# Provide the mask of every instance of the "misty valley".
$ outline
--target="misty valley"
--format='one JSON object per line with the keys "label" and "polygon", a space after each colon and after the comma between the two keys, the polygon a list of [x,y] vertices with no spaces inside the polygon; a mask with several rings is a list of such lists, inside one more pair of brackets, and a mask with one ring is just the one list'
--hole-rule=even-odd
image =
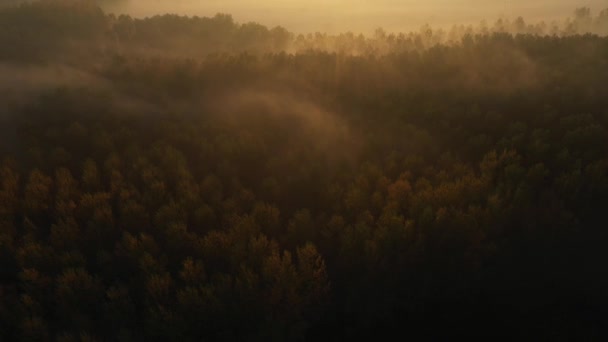
{"label": "misty valley", "polygon": [[548,22],[506,17],[477,24],[438,28],[426,25],[412,32],[391,32],[379,27],[373,34],[313,32],[302,34],[260,23],[240,23],[227,13],[205,17],[165,14],[142,18],[107,12],[97,1],[48,0],[30,2],[10,1],[0,6],[0,217],[0,341],[302,341],[362,339],[447,340],[466,338],[473,340],[597,341],[608,339],[608,230],[603,219],[608,203],[608,9],[573,8],[571,17]]}

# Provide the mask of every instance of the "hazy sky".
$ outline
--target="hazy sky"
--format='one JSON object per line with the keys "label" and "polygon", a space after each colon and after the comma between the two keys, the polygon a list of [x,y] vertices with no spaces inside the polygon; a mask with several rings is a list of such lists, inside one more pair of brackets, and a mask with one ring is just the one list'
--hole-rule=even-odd
{"label": "hazy sky", "polygon": [[369,32],[379,26],[391,31],[408,30],[415,29],[426,23],[436,26],[448,26],[452,24],[474,24],[484,19],[491,22],[502,16],[515,17],[520,15],[529,20],[545,19],[550,20],[567,16],[577,7],[591,7],[595,12],[608,7],[608,0],[121,0],[123,7],[115,12],[126,12],[138,16],[146,16],[163,13],[172,13],[205,16],[211,16],[219,12],[232,14],[237,22],[255,21],[270,26],[281,25],[295,32],[323,31],[327,32],[351,31]]}

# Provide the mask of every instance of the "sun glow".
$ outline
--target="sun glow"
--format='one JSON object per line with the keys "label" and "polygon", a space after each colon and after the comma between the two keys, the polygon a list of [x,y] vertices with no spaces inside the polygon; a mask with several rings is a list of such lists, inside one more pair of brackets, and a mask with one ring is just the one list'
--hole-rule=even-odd
{"label": "sun glow", "polygon": [[229,13],[239,22],[255,21],[270,26],[281,25],[295,32],[338,32],[351,31],[368,33],[379,27],[392,31],[404,31],[416,29],[425,24],[435,27],[444,27],[456,24],[475,24],[483,20],[522,16],[531,20],[551,20],[571,14],[573,8],[587,6],[598,9],[605,5],[605,0],[572,1],[568,0],[544,0],[532,2],[524,0],[376,0],[221,0],[153,0],[107,0],[106,8],[117,13],[128,13],[135,16],[145,17],[163,13],[173,13],[183,15],[211,16],[217,13]]}

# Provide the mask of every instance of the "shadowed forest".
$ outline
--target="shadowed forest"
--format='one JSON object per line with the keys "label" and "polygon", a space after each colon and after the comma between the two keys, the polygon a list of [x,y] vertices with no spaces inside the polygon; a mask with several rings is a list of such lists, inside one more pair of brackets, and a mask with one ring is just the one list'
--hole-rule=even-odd
{"label": "shadowed forest", "polygon": [[166,15],[141,18],[105,13],[94,1],[48,1],[7,4],[0,9],[0,196],[0,341],[299,341],[363,339],[450,340],[457,338],[504,340],[605,340],[608,336],[608,231],[604,217],[608,202],[608,10],[580,8],[559,22],[528,22],[522,17],[439,30],[427,25],[412,33],[392,33],[379,28],[373,35],[324,33],[296,34],[285,28],[237,22],[227,13],[209,17]]}

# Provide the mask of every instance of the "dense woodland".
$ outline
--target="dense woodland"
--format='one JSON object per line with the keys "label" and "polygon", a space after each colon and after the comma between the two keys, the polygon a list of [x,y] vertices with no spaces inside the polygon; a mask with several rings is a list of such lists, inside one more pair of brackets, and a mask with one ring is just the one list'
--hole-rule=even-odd
{"label": "dense woodland", "polygon": [[595,16],[583,8],[554,30],[517,19],[488,27],[455,28],[452,35],[426,27],[412,34],[390,34],[378,29],[374,38],[350,33],[338,36],[291,34],[287,29],[235,23],[229,15],[195,19],[170,15],[141,19],[106,14],[90,3],[45,1],[0,10],[0,203],[0,340],[34,341],[199,341],[377,339],[394,334],[405,340],[442,340],[464,337],[498,340],[602,340],[608,337],[608,234],[605,218],[608,201],[608,67],[607,10]]}

